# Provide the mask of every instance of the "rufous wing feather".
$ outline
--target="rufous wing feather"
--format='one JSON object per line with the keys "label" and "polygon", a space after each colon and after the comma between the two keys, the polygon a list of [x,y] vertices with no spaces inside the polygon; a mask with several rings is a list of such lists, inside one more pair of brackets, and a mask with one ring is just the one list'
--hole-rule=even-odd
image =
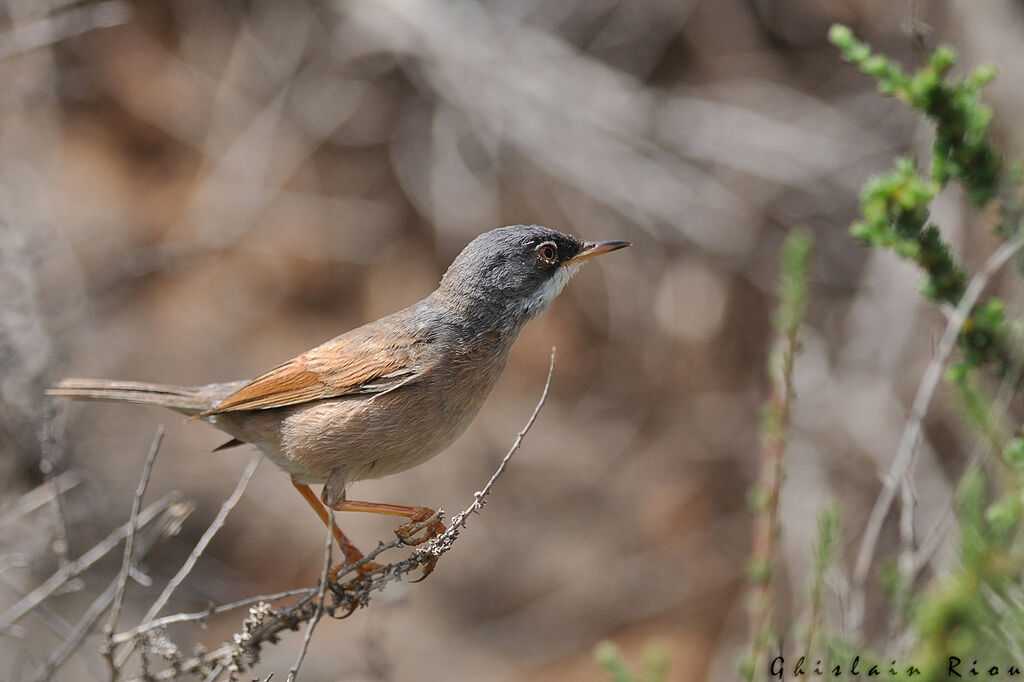
{"label": "rufous wing feather", "polygon": [[375,338],[371,335],[350,333],[331,340],[259,376],[198,417],[203,417],[229,412],[274,408],[349,395],[382,393],[412,382],[426,367],[419,356],[417,339],[411,336]]}

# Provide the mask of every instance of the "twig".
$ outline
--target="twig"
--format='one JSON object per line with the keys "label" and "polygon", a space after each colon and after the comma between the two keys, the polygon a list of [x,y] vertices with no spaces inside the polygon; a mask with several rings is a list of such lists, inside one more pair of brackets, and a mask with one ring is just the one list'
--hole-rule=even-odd
{"label": "twig", "polygon": [[[53,675],[79,647],[101,616],[113,601],[120,582],[120,578],[115,578],[101,594],[92,603],[73,629],[69,626],[66,633],[61,634],[61,643],[35,671],[32,678],[33,682],[51,679]],[[159,532],[150,535],[149,539],[140,543],[140,556],[146,554],[156,545],[159,538],[175,534],[179,531],[183,520],[192,512],[191,505],[173,505],[164,516],[163,526]],[[38,615],[46,607],[39,607],[33,612]],[[98,677],[101,673],[101,669],[95,671]]]}
{"label": "twig", "polygon": [[144,626],[140,625],[132,629],[113,635],[112,639],[113,645],[119,645],[135,639],[144,634],[153,630],[164,628],[169,625],[186,622],[194,622],[201,623],[212,616],[261,602],[270,602],[292,596],[300,595],[307,597],[316,593],[317,588],[308,587],[293,589],[265,595],[259,595],[219,605],[212,605],[202,611],[187,613],[180,613],[152,620]]}
{"label": "twig", "polygon": [[277,642],[277,634],[286,629],[296,630],[299,625],[311,618],[315,605],[310,602],[316,594],[316,588],[311,588],[309,595],[301,599],[295,604],[280,610],[273,609],[263,602],[250,609],[250,615],[243,628],[244,632],[234,636],[235,641],[221,644],[216,650],[181,661],[174,667],[152,673],[144,677],[134,678],[128,682],[150,682],[154,680],[167,680],[176,679],[182,674],[194,674],[211,669],[222,670],[226,667],[235,666],[235,672],[241,671],[242,658],[247,655],[255,659],[260,647],[264,642]]}
{"label": "twig", "polygon": [[[200,539],[178,572],[171,580],[147,612],[142,621],[143,626],[148,625],[164,607],[171,596],[189,574],[204,551],[217,532],[223,527],[227,516],[242,497],[257,467],[262,459],[262,455],[258,454],[253,456],[232,494],[221,506],[214,520]],[[134,648],[133,641],[115,659],[116,669],[122,667]]]}
{"label": "twig", "polygon": [[[71,579],[84,571],[118,545],[131,531],[131,523],[125,523],[117,528],[78,559],[61,567],[46,581],[12,606],[0,616],[0,634],[4,634],[16,621],[54,593],[57,589]],[[140,513],[137,526],[146,526],[182,497],[179,493],[173,492],[166,495]]]}
{"label": "twig", "polygon": [[751,557],[749,567],[749,597],[750,649],[746,665],[746,679],[752,681],[758,676],[759,664],[768,648],[776,644],[777,634],[773,626],[776,603],[774,584],[779,538],[781,533],[780,508],[785,455],[795,390],[794,379],[795,360],[800,348],[799,333],[807,305],[807,285],[811,242],[808,233],[793,230],[782,248],[778,306],[775,323],[777,339],[769,360],[771,393],[762,412],[760,431],[761,446],[759,478],[753,493],[755,515]]}
{"label": "twig", "polygon": [[[59,614],[48,608],[44,603],[35,607],[31,613],[44,626],[61,639],[68,637],[73,631],[73,626]],[[22,598],[26,594],[20,588],[7,577],[0,575],[0,583],[4,589]],[[18,626],[14,625],[5,634],[18,637],[23,636],[23,630]]]}
{"label": "twig", "polygon": [[915,511],[917,500],[911,467],[904,476],[899,486],[900,490],[899,551],[897,562],[898,573],[901,577],[901,585],[896,597],[898,608],[892,609],[891,616],[894,633],[899,632],[906,609],[905,601],[909,596],[906,591],[913,581],[914,575],[914,555],[916,543],[915,532]]}
{"label": "twig", "polygon": [[[911,576],[915,577],[931,560],[945,538],[953,518],[954,497],[947,497],[944,503],[942,512],[925,535],[914,554],[911,566]],[[1004,419],[1010,404],[1017,392],[1015,387],[1019,386],[1024,369],[1018,361],[1009,375],[1005,377],[999,392],[992,404],[991,411],[998,419]],[[971,471],[980,466],[991,451],[991,445],[978,441],[968,457],[966,471]]]}
{"label": "twig", "polygon": [[113,599],[116,588],[116,582],[112,582],[105,591],[94,600],[68,637],[63,640],[57,649],[50,655],[46,661],[37,668],[32,677],[33,682],[40,682],[51,678],[53,674],[80,645],[95,623],[110,604]]}
{"label": "twig", "polygon": [[30,562],[28,556],[23,554],[7,554],[0,556],[0,577],[9,570],[13,568],[24,568],[30,565]]}
{"label": "twig", "polygon": [[236,486],[235,490],[221,506],[215,518],[194,548],[180,570],[171,580],[143,618],[143,623],[147,623],[153,619],[166,604],[170,597],[191,571],[199,558],[215,535],[223,526],[227,516],[236,505],[244,493],[257,467],[262,459],[262,455],[254,455]]}
{"label": "twig", "polygon": [[[947,496],[942,510],[919,544],[913,556],[911,567],[911,577],[915,577],[931,560],[940,547],[943,540],[947,538],[949,528],[954,520],[954,505],[955,497]],[[979,440],[975,444],[967,460],[966,472],[974,470],[981,466],[991,449],[988,443]],[[993,411],[1001,416],[1005,416],[1006,410],[1015,392],[1011,389],[1002,391],[1002,395],[993,403]],[[1020,378],[1015,378],[1009,382],[1010,386],[1016,385]]]}
{"label": "twig", "polygon": [[[51,543],[51,549],[57,556],[60,567],[65,567],[69,562],[70,545],[69,536],[69,529],[63,501],[61,494],[56,492],[48,498],[47,503],[51,509],[54,517],[53,529],[54,537]],[[52,448],[44,446],[40,463],[40,469],[44,472],[46,480],[50,480],[59,464]]]}
{"label": "twig", "polygon": [[1024,246],[1024,237],[1018,236],[1002,245],[989,257],[984,266],[971,280],[957,306],[950,315],[934,356],[926,368],[911,408],[910,416],[903,430],[897,452],[883,481],[883,485],[869,517],[855,563],[852,579],[852,588],[847,628],[850,635],[858,633],[864,617],[865,583],[872,564],[880,533],[900,482],[913,471],[918,451],[923,421],[939,383],[946,363],[953,351],[965,321],[992,276]]}
{"label": "twig", "polygon": [[81,481],[81,477],[74,471],[66,471],[23,494],[0,515],[0,528],[37,509],[48,503],[54,496],[63,494],[78,485]]}
{"label": "twig", "polygon": [[324,555],[324,563],[317,593],[317,605],[312,617],[308,622],[300,649],[295,662],[289,672],[287,682],[293,682],[297,679],[297,675],[306,654],[314,630],[322,616],[324,609],[324,600],[330,572],[331,565],[334,519],[333,509],[328,509],[330,523],[326,524],[327,528]]}
{"label": "twig", "polygon": [[122,607],[128,580],[133,562],[134,543],[138,528],[138,516],[144,494],[148,486],[154,461],[163,439],[165,431],[164,427],[161,423],[157,429],[145,461],[139,483],[132,502],[129,522],[130,532],[127,538],[121,568],[116,581],[116,589],[106,625],[104,627],[104,654],[112,666],[112,636]]}

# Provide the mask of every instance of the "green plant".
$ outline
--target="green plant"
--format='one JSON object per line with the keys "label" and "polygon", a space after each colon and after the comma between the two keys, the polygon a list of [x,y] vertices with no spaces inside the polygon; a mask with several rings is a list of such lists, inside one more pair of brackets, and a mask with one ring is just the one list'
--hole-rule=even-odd
{"label": "green plant", "polygon": [[[930,362],[911,410],[903,436],[865,530],[848,589],[848,617],[842,637],[824,609],[825,574],[836,554],[839,515],[832,510],[822,514],[814,557],[807,633],[799,661],[782,669],[782,656],[769,664],[769,674],[778,677],[818,668],[836,676],[850,672],[851,661],[867,677],[870,664],[888,679],[922,681],[1019,673],[1024,663],[1024,592],[1019,585],[1024,568],[1024,437],[1007,416],[1008,406],[1020,389],[1022,324],[1008,313],[1005,301],[984,291],[993,274],[1022,249],[1022,173],[1019,165],[1008,163],[991,137],[992,111],[981,99],[983,89],[997,75],[994,67],[983,66],[959,79],[953,75],[957,55],[949,46],[936,47],[922,67],[908,75],[900,65],[857,40],[849,28],[837,25],[828,34],[843,56],[877,81],[880,92],[898,99],[932,123],[934,136],[929,159],[898,158],[891,170],[867,181],[861,197],[861,216],[852,226],[852,236],[869,246],[887,250],[916,264],[922,274],[922,294],[945,309],[950,320],[941,342],[930,352]],[[920,542],[913,535],[913,471],[924,419],[948,361],[945,378],[980,442],[957,484],[956,499],[950,503],[959,545],[956,561],[926,583],[920,579],[932,560],[943,520],[934,520],[933,533]],[[931,202],[952,183],[960,184],[970,205],[992,217],[994,232],[1005,241],[974,274],[955,258],[938,225],[931,222]],[[770,597],[752,610],[751,652],[742,664],[748,680],[763,662],[767,644],[783,640],[763,614],[770,608],[772,561],[766,561],[755,531],[752,579],[756,592]],[[889,636],[869,643],[863,633],[865,594],[872,568],[882,593],[888,596]],[[902,544],[895,556],[875,557],[880,530],[898,495]],[[770,507],[778,500],[758,489],[755,500]],[[778,525],[768,525],[771,537],[779,533]],[[898,651],[907,655],[897,663]]]}
{"label": "green plant", "polygon": [[[926,65],[909,76],[892,60],[873,53],[867,45],[856,40],[848,27],[837,25],[830,30],[830,38],[845,58],[876,79],[881,93],[895,97],[931,121],[935,131],[929,172],[921,172],[912,158],[900,158],[891,171],[868,180],[861,197],[862,218],[851,227],[853,236],[872,246],[885,248],[918,264],[923,274],[922,292],[935,302],[958,306],[966,290],[967,276],[963,267],[955,261],[937,226],[929,222],[931,200],[952,181],[961,183],[971,204],[979,209],[995,202],[998,218],[995,230],[1004,237],[1017,236],[1022,215],[1020,165],[1006,166],[1001,153],[989,139],[993,111],[981,101],[981,89],[996,77],[995,67],[982,66],[961,80],[948,80],[957,56],[950,46],[939,46],[931,55]],[[974,368],[997,361],[1004,372],[1013,362],[1003,302],[993,298],[978,302],[969,312],[958,339],[965,363]]]}
{"label": "green plant", "polygon": [[751,643],[749,652],[740,662],[741,674],[748,680],[754,680],[758,673],[758,662],[763,660],[767,651],[777,647],[779,637],[773,620],[775,601],[773,586],[778,539],[781,532],[779,517],[779,504],[784,472],[783,462],[792,403],[794,399],[793,379],[794,363],[800,347],[799,333],[808,301],[808,282],[812,241],[809,233],[803,230],[793,230],[785,241],[781,253],[781,269],[778,292],[780,302],[775,317],[776,339],[775,348],[770,357],[768,370],[772,383],[772,394],[762,409],[760,424],[761,450],[761,468],[759,480],[751,491],[750,505],[755,515],[754,544],[747,572],[749,587],[748,608],[750,615]]}

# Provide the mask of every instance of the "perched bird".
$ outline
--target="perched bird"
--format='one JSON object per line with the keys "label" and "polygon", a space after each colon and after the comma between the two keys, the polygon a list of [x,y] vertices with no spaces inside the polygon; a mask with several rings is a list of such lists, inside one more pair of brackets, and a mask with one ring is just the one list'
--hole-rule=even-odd
{"label": "perched bird", "polygon": [[[415,545],[445,530],[430,508],[348,500],[345,489],[352,482],[392,475],[423,463],[451,444],[467,427],[501,374],[511,347],[524,324],[544,311],[586,259],[631,245],[624,241],[585,242],[542,226],[517,225],[490,230],[471,241],[454,260],[435,291],[407,308],[342,334],[250,380],[188,387],[140,382],[66,378],[47,391],[54,396],[109,400],[163,406],[208,422],[233,437],[219,449],[250,442],[290,476],[293,484],[325,524],[329,515],[309,486],[323,483],[322,503],[335,511],[359,511],[396,515],[410,520],[395,531],[401,538]],[[350,566],[364,557],[335,525],[333,532]]]}

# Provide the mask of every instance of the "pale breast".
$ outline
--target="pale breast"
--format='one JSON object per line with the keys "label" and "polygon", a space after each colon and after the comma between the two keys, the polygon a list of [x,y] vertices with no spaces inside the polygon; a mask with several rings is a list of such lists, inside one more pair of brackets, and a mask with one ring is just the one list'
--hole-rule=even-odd
{"label": "pale breast", "polygon": [[319,483],[334,475],[333,485],[389,475],[417,466],[439,453],[461,435],[479,410],[503,369],[510,344],[482,344],[478,341],[474,346],[479,355],[455,352],[416,382],[387,393],[370,396],[354,396],[323,400],[270,411],[279,413],[280,438],[261,447],[279,466],[305,482]]}

